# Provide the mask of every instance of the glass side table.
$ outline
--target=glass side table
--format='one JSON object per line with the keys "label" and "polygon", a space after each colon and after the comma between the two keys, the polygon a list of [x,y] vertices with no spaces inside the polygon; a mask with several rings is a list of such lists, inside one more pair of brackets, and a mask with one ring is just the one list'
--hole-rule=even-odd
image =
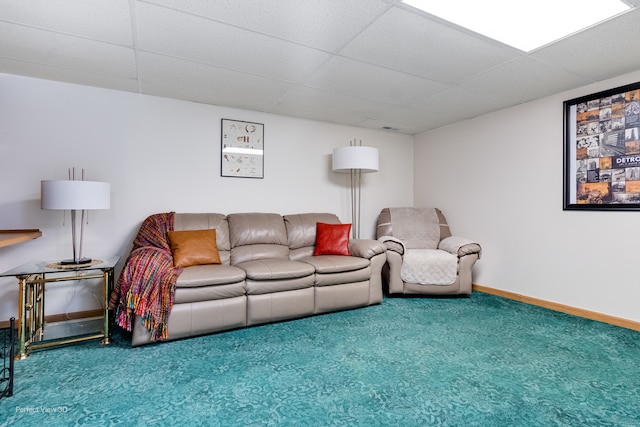
{"label": "glass side table", "polygon": [[[27,263],[2,273],[0,277],[16,276],[19,283],[19,296],[18,307],[16,360],[27,358],[29,351],[100,338],[102,344],[110,344],[108,303],[114,280],[114,269],[120,257],[116,256],[100,260],[93,260],[91,264],[79,265],[61,265],[56,262],[37,262]],[[50,325],[45,324],[45,286],[50,283],[82,280],[87,279],[103,279],[103,316],[99,318],[97,325],[90,325],[91,322],[70,320],[62,323],[66,323],[63,333]]]}

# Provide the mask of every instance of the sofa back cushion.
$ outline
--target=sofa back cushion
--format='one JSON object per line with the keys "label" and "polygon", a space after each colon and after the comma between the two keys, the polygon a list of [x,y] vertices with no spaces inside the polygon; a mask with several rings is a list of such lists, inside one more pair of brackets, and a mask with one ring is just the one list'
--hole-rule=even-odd
{"label": "sofa back cushion", "polygon": [[436,208],[403,207],[401,208],[386,208],[382,210],[378,218],[377,231],[377,237],[388,236],[393,236],[403,241],[407,249],[436,249],[440,241],[447,237],[451,236],[450,229],[444,216],[440,210]]}
{"label": "sofa back cushion", "polygon": [[226,215],[215,213],[176,213],[174,216],[174,231],[216,229],[216,241],[221,263],[229,265],[230,261],[230,251],[231,249],[229,237],[229,228]]}
{"label": "sofa back cushion", "polygon": [[228,215],[229,233],[231,248],[231,264],[234,265],[242,262],[270,258],[289,258],[289,248],[287,242],[287,235],[284,221],[281,215],[270,213],[237,213]]}
{"label": "sofa back cushion", "polygon": [[303,214],[284,215],[284,221],[286,228],[288,245],[290,249],[290,258],[294,260],[313,255],[316,241],[316,226],[317,222],[329,224],[341,224],[340,220],[335,214],[327,213],[305,213]]}

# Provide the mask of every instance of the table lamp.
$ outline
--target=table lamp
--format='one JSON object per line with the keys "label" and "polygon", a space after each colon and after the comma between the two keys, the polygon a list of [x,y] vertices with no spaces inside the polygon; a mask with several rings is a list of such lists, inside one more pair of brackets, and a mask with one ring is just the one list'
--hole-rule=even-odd
{"label": "table lamp", "polygon": [[[101,209],[110,209],[110,183],[70,179],[68,180],[47,180],[41,181],[41,208],[49,210],[71,210],[71,218],[73,254],[73,258],[62,260],[59,264],[68,265],[81,265],[91,263],[91,258],[82,258],[83,234],[86,210]],[[77,211],[81,211],[81,221],[79,239],[77,239],[76,226]]]}

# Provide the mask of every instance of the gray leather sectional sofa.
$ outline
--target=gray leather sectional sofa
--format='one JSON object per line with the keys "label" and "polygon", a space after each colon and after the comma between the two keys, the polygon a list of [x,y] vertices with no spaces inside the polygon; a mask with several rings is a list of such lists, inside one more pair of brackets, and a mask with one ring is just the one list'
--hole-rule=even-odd
{"label": "gray leather sectional sofa", "polygon": [[[332,255],[314,256],[317,223],[340,224],[338,217],[328,213],[312,213],[285,215],[271,213],[201,214],[175,213],[173,230],[192,230],[215,229],[221,264],[185,266],[176,283],[175,298],[167,326],[169,340],[347,309],[367,306],[382,302],[381,270],[386,261],[385,246],[376,240],[359,239],[349,241],[350,256]],[[150,334],[137,317],[133,325],[132,346],[151,343]]]}

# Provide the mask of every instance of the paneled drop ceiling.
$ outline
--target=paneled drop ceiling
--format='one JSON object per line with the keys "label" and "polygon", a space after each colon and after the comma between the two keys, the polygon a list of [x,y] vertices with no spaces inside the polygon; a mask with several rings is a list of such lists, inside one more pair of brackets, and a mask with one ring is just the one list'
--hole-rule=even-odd
{"label": "paneled drop ceiling", "polygon": [[[527,54],[448,23],[392,0],[0,0],[0,72],[277,114],[409,134],[413,134],[640,69],[640,8]],[[629,0],[638,7],[640,0]]]}

